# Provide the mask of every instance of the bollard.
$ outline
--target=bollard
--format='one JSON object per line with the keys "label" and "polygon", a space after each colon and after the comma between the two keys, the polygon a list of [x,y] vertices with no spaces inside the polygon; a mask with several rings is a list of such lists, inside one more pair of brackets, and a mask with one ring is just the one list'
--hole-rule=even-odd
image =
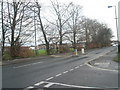
{"label": "bollard", "polygon": [[74,49],[74,55],[77,55],[77,49]]}
{"label": "bollard", "polygon": [[85,54],[84,48],[81,49],[82,54]]}

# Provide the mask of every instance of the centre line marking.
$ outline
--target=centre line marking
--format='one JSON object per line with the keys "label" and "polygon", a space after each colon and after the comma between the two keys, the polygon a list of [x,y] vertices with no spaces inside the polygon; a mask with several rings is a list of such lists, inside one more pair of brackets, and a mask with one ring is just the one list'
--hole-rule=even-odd
{"label": "centre line marking", "polygon": [[80,67],[78,66],[76,67],[74,68],[77,69]]}
{"label": "centre line marking", "polygon": [[82,66],[84,65],[79,65]]}
{"label": "centre line marking", "polygon": [[44,86],[45,87],[47,88],[53,85],[55,83],[50,83]]}
{"label": "centre line marking", "polygon": [[32,63],[32,65],[38,64],[43,62],[38,62],[36,63]]}
{"label": "centre line marking", "polygon": [[60,74],[57,74],[56,77],[60,76],[61,74],[62,76],[61,72]]}
{"label": "centre line marking", "polygon": [[13,67],[14,69],[19,68],[25,67],[37,64],[44,63],[42,62],[38,62],[36,63],[26,64],[24,65]]}
{"label": "centre line marking", "polygon": [[27,89],[31,89],[35,87],[32,86],[28,86],[30,87],[27,87]]}
{"label": "centre line marking", "polygon": [[44,83],[44,81],[42,81],[33,85],[38,86]]}
{"label": "centre line marking", "polygon": [[70,69],[70,71],[73,71],[75,69]]}
{"label": "centre line marking", "polygon": [[19,68],[29,66],[32,64],[27,64],[25,65],[18,66],[16,67],[12,67],[15,68]]}
{"label": "centre line marking", "polygon": [[63,72],[63,74],[68,73],[68,71],[64,71],[66,72]]}
{"label": "centre line marking", "polygon": [[53,79],[55,77],[51,77],[45,80],[48,80],[46,81]]}

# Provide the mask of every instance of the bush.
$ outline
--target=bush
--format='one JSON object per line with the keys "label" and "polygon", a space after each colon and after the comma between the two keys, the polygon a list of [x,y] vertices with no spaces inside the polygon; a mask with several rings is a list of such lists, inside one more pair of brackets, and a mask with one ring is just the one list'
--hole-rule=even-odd
{"label": "bush", "polygon": [[11,58],[10,53],[9,51],[5,51],[3,56],[2,59],[3,60],[12,60],[12,56]]}
{"label": "bush", "polygon": [[115,57],[114,61],[119,62],[120,64],[120,55],[119,53],[117,57]]}
{"label": "bush", "polygon": [[33,56],[34,55],[31,49],[27,48],[21,48],[19,56],[20,57],[24,58]]}
{"label": "bush", "polygon": [[64,46],[60,47],[60,51],[59,49],[60,53],[65,53],[70,52],[70,48],[66,46],[66,47],[65,48]]}
{"label": "bush", "polygon": [[70,48],[70,52],[74,52],[74,48]]}
{"label": "bush", "polygon": [[[42,49],[44,50],[37,50],[37,54],[38,56],[42,56],[46,55],[46,50]],[[35,50],[33,50],[34,56],[35,54]]]}

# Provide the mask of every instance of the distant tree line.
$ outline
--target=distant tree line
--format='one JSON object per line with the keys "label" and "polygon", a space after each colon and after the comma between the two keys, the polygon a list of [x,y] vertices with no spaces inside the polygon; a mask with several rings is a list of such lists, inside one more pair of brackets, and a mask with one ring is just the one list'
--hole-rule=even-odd
{"label": "distant tree line", "polygon": [[74,49],[76,49],[76,44],[80,42],[77,41],[85,41],[86,47],[88,47],[90,43],[95,44],[99,44],[102,46],[106,44],[107,46],[110,42],[110,38],[111,40],[112,34],[111,29],[107,27],[107,25],[103,23],[101,23],[96,20],[91,19],[84,16],[82,16],[82,12],[83,8],[79,5],[75,5],[74,3],[64,4],[57,1],[53,2],[52,0],[50,6],[45,6],[39,3],[43,2],[34,1],[30,2],[29,1],[25,2],[23,2],[20,0],[15,2],[15,0],[9,2],[8,0],[4,0],[0,1],[1,5],[1,17],[0,22],[2,26],[2,55],[4,55],[5,44],[6,45],[10,45],[10,54],[12,58],[15,58],[20,52],[20,47],[26,43],[30,42],[30,43],[34,41],[35,34],[35,30],[38,32],[37,35],[38,36],[37,41],[39,41],[46,45],[46,51],[49,56],[50,52],[50,44],[59,44],[61,47],[64,42],[68,42],[72,44]]}

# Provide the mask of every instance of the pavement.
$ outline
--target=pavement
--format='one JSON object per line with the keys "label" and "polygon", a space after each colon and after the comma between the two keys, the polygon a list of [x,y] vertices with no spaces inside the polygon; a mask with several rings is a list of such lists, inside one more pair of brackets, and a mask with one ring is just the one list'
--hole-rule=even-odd
{"label": "pavement", "polygon": [[20,63],[33,61],[42,60],[49,58],[57,58],[62,57],[67,58],[72,56],[73,55],[72,51],[71,53],[64,53],[52,55],[46,56],[40,56],[27,58],[16,59],[12,60],[4,61],[0,62],[0,65],[7,65]]}
{"label": "pavement", "polygon": [[115,71],[119,70],[118,66],[120,65],[118,63],[114,61],[114,59],[117,55],[118,51],[117,53],[117,49],[112,50],[111,52],[109,52],[103,56],[100,57],[96,59],[89,62],[87,63],[90,65],[97,68],[101,68],[105,70],[117,70]]}

